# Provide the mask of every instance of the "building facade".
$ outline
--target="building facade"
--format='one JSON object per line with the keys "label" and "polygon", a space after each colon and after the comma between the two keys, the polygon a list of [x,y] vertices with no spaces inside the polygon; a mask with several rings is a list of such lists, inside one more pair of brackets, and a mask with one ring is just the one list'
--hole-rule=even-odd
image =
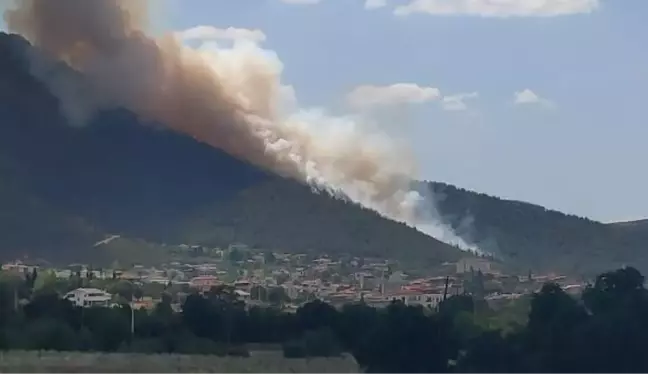
{"label": "building facade", "polygon": [[103,306],[108,306],[111,304],[112,296],[111,294],[105,291],[99,289],[91,288],[79,288],[67,293],[64,297],[64,299],[71,301],[74,305],[82,307]]}

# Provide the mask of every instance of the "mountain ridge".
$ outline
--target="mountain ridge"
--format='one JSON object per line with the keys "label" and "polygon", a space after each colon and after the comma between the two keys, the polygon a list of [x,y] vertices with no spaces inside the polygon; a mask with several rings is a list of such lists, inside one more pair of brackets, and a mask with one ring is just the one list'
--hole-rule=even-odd
{"label": "mountain ridge", "polygon": [[594,273],[626,265],[631,265],[643,269],[648,268],[648,253],[645,249],[645,243],[648,243],[648,226],[640,225],[609,225],[586,218],[560,212],[529,203],[513,200],[508,200],[486,194],[474,192],[443,183],[427,182],[425,184],[437,198],[438,211],[452,227],[465,237],[479,245],[482,249],[504,258],[509,262],[532,268],[560,270],[569,273]]}
{"label": "mountain ridge", "polygon": [[[35,53],[27,42],[17,35],[0,35],[0,78],[0,257],[9,258],[23,253],[75,260],[97,256],[89,248],[108,233],[158,242],[224,245],[236,241],[255,246],[295,252],[312,251],[386,257],[431,266],[470,255],[423,234],[404,224],[390,221],[369,210],[326,194],[315,194],[309,186],[277,177],[186,136],[151,124],[144,124],[133,114],[123,109],[99,112],[90,125],[79,128],[69,126],[60,114],[58,100],[28,72],[26,54]],[[418,182],[414,188],[429,189],[436,198],[437,211],[461,236],[520,271],[557,271],[573,274],[596,273],[627,264],[648,270],[648,255],[644,249],[648,239],[648,226],[643,224],[606,224],[544,208],[538,205],[473,192],[444,183]],[[59,64],[56,69],[67,69],[66,65]]]}
{"label": "mountain ridge", "polygon": [[[0,180],[17,187],[6,191],[6,199],[20,201],[13,214],[0,223],[0,230],[21,224],[24,241],[17,247],[56,257],[61,253],[87,255],[89,243],[108,233],[160,242],[181,243],[196,237],[205,245],[223,245],[234,236],[237,241],[279,250],[363,253],[393,257],[416,257],[434,264],[465,256],[462,252],[401,223],[390,221],[369,210],[326,194],[313,194],[309,186],[275,176],[179,133],[149,124],[142,124],[135,115],[124,110],[114,110],[98,113],[88,126],[70,127],[61,116],[58,102],[45,87],[30,74],[27,68],[26,53],[36,53],[18,35],[0,35],[0,87],[0,164],[6,165],[1,171]],[[54,243],[47,250],[47,228],[57,222],[65,222],[63,216],[89,223],[92,233],[87,240],[77,241],[74,233],[68,233],[69,242]],[[40,201],[53,216],[44,222],[38,221],[31,210],[21,210],[29,199]],[[0,232],[0,248],[4,257],[14,256],[16,243],[3,242],[5,232]],[[18,190],[25,199],[15,199]]]}

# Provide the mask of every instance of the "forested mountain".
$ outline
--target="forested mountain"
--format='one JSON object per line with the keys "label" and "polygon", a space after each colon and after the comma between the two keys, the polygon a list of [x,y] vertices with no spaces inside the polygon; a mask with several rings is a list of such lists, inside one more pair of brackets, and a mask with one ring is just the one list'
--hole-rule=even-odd
{"label": "forested mountain", "polygon": [[606,224],[544,208],[540,206],[524,202],[508,200],[470,191],[442,183],[426,182],[425,186],[431,190],[437,198],[439,211],[453,226],[466,237],[479,244],[482,249],[492,252],[508,262],[540,269],[553,269],[574,273],[591,273],[625,265],[630,265],[644,269],[648,268],[648,223],[639,221],[634,223]]}
{"label": "forested mountain", "polygon": [[62,261],[75,261],[98,255],[91,245],[108,233],[157,242],[177,243],[226,244],[234,240],[264,248],[293,251],[345,252],[424,260],[435,264],[464,256],[460,251],[402,224],[386,220],[373,212],[323,194],[315,194],[307,187],[293,181],[278,178],[185,136],[150,125],[142,125],[134,115],[125,111],[112,111],[99,114],[90,125],[80,128],[70,127],[61,117],[56,99],[29,73],[25,54],[34,52],[21,37],[1,34],[0,41],[0,256],[6,259],[25,253]]}
{"label": "forested mountain", "polygon": [[[373,212],[326,195],[313,193],[309,187],[271,175],[190,138],[152,125],[142,125],[132,113],[118,110],[99,114],[90,125],[80,128],[70,127],[60,115],[57,100],[29,73],[25,55],[34,51],[21,37],[0,34],[0,257],[11,258],[25,253],[64,261],[76,261],[96,258],[91,245],[109,233],[156,242],[222,245],[236,241],[259,247],[298,252],[306,251],[343,252],[414,260],[423,265],[456,260],[465,254],[402,224],[383,219]],[[608,225],[546,209],[537,205],[507,200],[468,191],[441,183],[425,182],[418,187],[432,189],[441,213],[461,235],[523,271],[533,270],[555,270],[573,273],[595,273],[626,264],[647,270],[648,260],[644,250],[648,237],[648,224],[640,222]]]}

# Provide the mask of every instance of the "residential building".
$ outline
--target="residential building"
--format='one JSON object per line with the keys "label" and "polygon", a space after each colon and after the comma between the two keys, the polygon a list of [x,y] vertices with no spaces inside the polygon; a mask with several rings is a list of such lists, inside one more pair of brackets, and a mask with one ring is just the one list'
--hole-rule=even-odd
{"label": "residential building", "polygon": [[191,287],[206,291],[210,289],[211,287],[221,285],[222,283],[217,277],[213,276],[200,276],[192,278],[189,283]]}
{"label": "residential building", "polygon": [[142,299],[132,301],[131,303],[131,307],[135,310],[143,309],[150,310],[154,309],[156,305],[161,301],[157,300],[151,297],[143,297]]}
{"label": "residential building", "polygon": [[414,291],[408,291],[404,290],[387,295],[391,300],[399,300],[403,302],[407,305],[421,305],[426,307],[435,308],[443,299],[443,294],[432,294],[422,293]]}
{"label": "residential building", "polygon": [[2,265],[1,269],[4,271],[11,272],[18,274],[22,274],[26,272],[30,273],[39,268],[38,266],[27,265],[23,263],[20,261],[16,261],[14,262],[6,263]]}
{"label": "residential building", "polygon": [[402,290],[397,292],[386,294],[370,294],[363,297],[364,301],[369,305],[376,307],[381,307],[389,305],[393,301],[400,301],[407,305],[419,305],[431,308],[436,308],[443,299],[443,294],[437,294],[425,293],[413,291]]}
{"label": "residential building", "polygon": [[245,279],[241,279],[234,282],[233,285],[235,289],[240,290],[247,292],[250,292],[253,285],[249,280]]}
{"label": "residential building", "polygon": [[244,291],[240,289],[239,289],[234,290],[234,291],[239,301],[240,300],[246,302],[250,301],[251,295],[249,292]]}
{"label": "residential building", "polygon": [[112,298],[111,294],[99,289],[93,288],[78,288],[66,294],[63,298],[70,301],[77,306],[83,307],[102,306],[109,306],[111,302]]}

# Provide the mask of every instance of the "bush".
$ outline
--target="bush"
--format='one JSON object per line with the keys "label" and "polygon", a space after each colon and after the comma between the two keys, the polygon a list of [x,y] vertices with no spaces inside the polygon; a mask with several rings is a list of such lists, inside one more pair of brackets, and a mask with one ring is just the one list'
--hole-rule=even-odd
{"label": "bush", "polygon": [[303,358],[307,356],[306,352],[306,348],[303,340],[292,340],[285,342],[282,346],[283,350],[283,354],[285,358]]}
{"label": "bush", "polygon": [[227,355],[229,356],[240,357],[250,357],[250,353],[246,346],[234,346],[230,347],[227,351]]}
{"label": "bush", "polygon": [[304,336],[304,340],[306,351],[308,356],[317,357],[324,357],[339,356],[341,353],[340,346],[334,333],[330,328],[326,327],[320,329],[307,331]]}

